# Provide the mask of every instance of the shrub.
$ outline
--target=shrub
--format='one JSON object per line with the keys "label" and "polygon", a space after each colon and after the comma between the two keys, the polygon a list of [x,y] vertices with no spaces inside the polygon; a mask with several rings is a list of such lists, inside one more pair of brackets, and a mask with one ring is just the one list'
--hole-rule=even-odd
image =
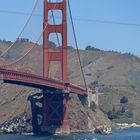
{"label": "shrub", "polygon": [[117,112],[115,112],[112,110],[113,111],[108,111],[107,116],[108,114],[108,118],[111,120],[116,119],[118,119],[119,115],[118,117]]}
{"label": "shrub", "polygon": [[91,73],[87,73],[86,76],[92,76],[92,74]]}
{"label": "shrub", "polygon": [[90,109],[95,112],[97,107],[94,101],[92,101],[90,105]]}
{"label": "shrub", "polygon": [[107,70],[113,69],[115,67],[112,65],[108,67],[107,66]]}
{"label": "shrub", "polygon": [[124,113],[126,111],[124,106],[122,106],[121,111],[121,113]]}
{"label": "shrub", "polygon": [[93,81],[91,84],[90,82],[90,86],[98,86],[98,80]]}
{"label": "shrub", "polygon": [[125,96],[124,96],[120,99],[120,103],[123,104],[128,103],[128,98]]}
{"label": "shrub", "polygon": [[96,51],[101,51],[101,50],[90,45],[86,46],[85,50],[89,50]]}

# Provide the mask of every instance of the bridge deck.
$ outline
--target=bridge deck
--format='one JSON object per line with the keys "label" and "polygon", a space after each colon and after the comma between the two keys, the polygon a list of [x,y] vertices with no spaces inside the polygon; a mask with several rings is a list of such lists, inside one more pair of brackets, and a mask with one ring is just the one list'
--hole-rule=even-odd
{"label": "bridge deck", "polygon": [[70,82],[69,84],[62,82],[64,81],[59,81],[47,78],[45,78],[41,76],[39,76],[32,74],[21,72],[10,70],[4,69],[0,69],[0,78],[6,83],[10,83],[14,84],[27,86],[36,88],[45,89],[66,90],[64,89],[68,88],[70,92],[77,94],[79,94],[87,96],[87,92],[86,89],[72,84]]}

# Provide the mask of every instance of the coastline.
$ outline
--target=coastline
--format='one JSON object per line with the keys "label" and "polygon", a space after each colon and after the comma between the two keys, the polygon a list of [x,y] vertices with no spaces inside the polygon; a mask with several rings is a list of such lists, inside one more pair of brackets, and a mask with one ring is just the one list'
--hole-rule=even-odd
{"label": "coastline", "polygon": [[131,124],[127,123],[116,123],[116,128],[114,129],[121,129],[134,128],[140,128],[140,124],[132,123]]}
{"label": "coastline", "polygon": [[[113,123],[111,124],[113,125],[109,126],[104,125],[98,126],[92,129],[76,130],[77,129],[71,130],[71,133],[90,133],[88,132],[93,133],[99,133],[104,135],[108,135],[112,134],[113,131],[112,130],[124,129],[133,128],[140,128],[140,124],[132,123],[131,124],[127,123]],[[18,130],[18,134],[15,130],[18,129],[17,124],[13,124],[9,126],[8,125],[2,126],[1,127],[0,131],[0,135],[7,134],[15,134],[30,135],[34,135],[31,129],[26,132],[27,131],[23,132],[21,131],[20,133]],[[12,131],[12,126],[16,126],[14,130],[13,129]]]}

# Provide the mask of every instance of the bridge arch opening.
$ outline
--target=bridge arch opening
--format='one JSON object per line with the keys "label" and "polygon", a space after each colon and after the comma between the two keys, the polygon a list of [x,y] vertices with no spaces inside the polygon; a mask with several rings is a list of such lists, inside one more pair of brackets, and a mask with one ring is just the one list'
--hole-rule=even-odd
{"label": "bridge arch opening", "polygon": [[48,13],[48,24],[51,25],[58,25],[62,24],[62,11],[60,10],[49,10]]}
{"label": "bridge arch opening", "polygon": [[60,51],[60,48],[62,48],[62,34],[57,32],[55,33],[50,33],[49,36],[49,43],[50,41],[49,45],[49,49],[50,53],[52,51]]}

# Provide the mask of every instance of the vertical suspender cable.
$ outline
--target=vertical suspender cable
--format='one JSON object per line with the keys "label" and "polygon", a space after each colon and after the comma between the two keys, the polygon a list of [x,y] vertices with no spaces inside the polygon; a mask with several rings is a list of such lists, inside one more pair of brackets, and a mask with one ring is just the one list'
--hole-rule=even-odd
{"label": "vertical suspender cable", "polygon": [[76,48],[78,56],[79,61],[82,74],[85,86],[86,86],[86,90],[87,90],[87,86],[85,77],[84,72],[82,66],[82,64],[79,51],[78,46],[76,35],[76,32],[75,31],[73,19],[71,9],[69,0],[68,1],[68,5],[70,14],[70,18],[72,23],[72,27],[74,36],[74,39],[76,44]]}

